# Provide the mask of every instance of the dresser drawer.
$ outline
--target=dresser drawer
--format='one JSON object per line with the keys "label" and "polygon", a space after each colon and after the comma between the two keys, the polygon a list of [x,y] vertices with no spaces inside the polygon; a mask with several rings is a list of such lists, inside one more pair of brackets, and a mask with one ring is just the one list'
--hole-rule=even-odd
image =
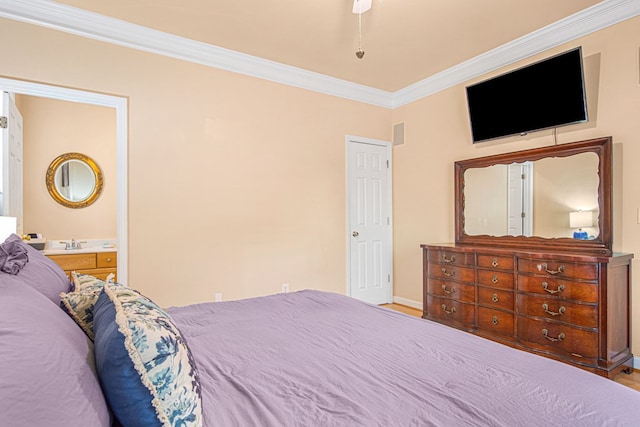
{"label": "dresser drawer", "polygon": [[546,295],[550,295],[562,298],[591,303],[596,303],[598,300],[598,284],[592,283],[578,282],[553,278],[547,278],[535,276],[518,275],[517,282],[518,291]]}
{"label": "dresser drawer", "polygon": [[478,284],[488,286],[495,287],[512,290],[514,289],[514,276],[512,272],[504,272],[484,270],[478,270]]}
{"label": "dresser drawer", "polygon": [[534,348],[550,351],[557,354],[562,354],[576,358],[593,358],[597,357],[597,332],[587,331],[558,323],[554,323],[542,320],[531,319],[518,316],[518,335],[521,342],[525,343]]}
{"label": "dresser drawer", "polygon": [[63,270],[67,271],[74,270],[87,269],[91,269],[96,267],[96,253],[86,253],[84,254],[75,254],[53,255],[48,256],[51,260],[58,264]]}
{"label": "dresser drawer", "polygon": [[512,257],[496,256],[488,254],[478,254],[477,259],[477,263],[478,267],[483,268],[498,270],[513,271],[514,267],[514,258]]}
{"label": "dresser drawer", "polygon": [[429,295],[427,295],[427,312],[432,316],[440,318],[445,322],[456,322],[472,328],[475,323],[475,309],[474,305],[453,300]]}
{"label": "dresser drawer", "polygon": [[474,303],[475,301],[475,287],[472,285],[454,281],[444,280],[429,278],[427,286],[427,293],[433,295],[453,299],[460,301]]}
{"label": "dresser drawer", "polygon": [[117,252],[97,252],[97,268],[108,268],[117,266]]}
{"label": "dresser drawer", "polygon": [[437,263],[460,266],[474,266],[475,264],[474,253],[450,250],[428,250],[428,261],[432,263]]}
{"label": "dresser drawer", "polygon": [[598,264],[592,263],[580,263],[566,262],[555,260],[539,260],[518,258],[518,273],[523,273],[540,275],[548,277],[567,278],[585,280],[590,280],[594,281],[598,279]]}
{"label": "dresser drawer", "polygon": [[590,305],[578,304],[552,297],[545,298],[526,295],[517,295],[517,304],[518,314],[546,318],[552,320],[564,322],[587,328],[597,328],[597,322],[598,314],[596,305]]}
{"label": "dresser drawer", "polygon": [[483,307],[478,307],[478,328],[484,331],[503,336],[514,337],[514,316],[512,312],[510,313],[498,310],[491,309]]}
{"label": "dresser drawer", "polygon": [[501,290],[492,288],[478,287],[478,304],[490,307],[513,311],[514,309],[514,293],[509,291]]}
{"label": "dresser drawer", "polygon": [[428,275],[432,277],[448,279],[453,280],[470,283],[475,283],[475,269],[471,267],[463,267],[452,265],[447,265],[428,263]]}

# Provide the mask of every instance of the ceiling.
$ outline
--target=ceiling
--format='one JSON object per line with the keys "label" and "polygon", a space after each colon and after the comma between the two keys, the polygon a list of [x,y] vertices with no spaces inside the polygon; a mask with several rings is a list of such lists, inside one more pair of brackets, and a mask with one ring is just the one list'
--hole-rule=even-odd
{"label": "ceiling", "polygon": [[362,15],[362,47],[366,52],[363,59],[357,59],[355,53],[358,48],[358,16],[351,12],[353,0],[111,0],[58,0],[61,3],[179,36],[385,91],[394,92],[406,87],[597,4],[599,0],[541,0],[531,1],[495,0],[474,1],[464,0],[373,0],[372,9]]}

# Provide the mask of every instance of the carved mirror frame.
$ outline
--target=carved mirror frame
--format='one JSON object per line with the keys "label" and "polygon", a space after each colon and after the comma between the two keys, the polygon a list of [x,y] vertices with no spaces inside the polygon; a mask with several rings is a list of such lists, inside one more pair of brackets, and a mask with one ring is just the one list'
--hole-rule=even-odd
{"label": "carved mirror frame", "polygon": [[[599,253],[610,255],[612,246],[612,137],[600,138],[558,145],[458,161],[454,163],[455,175],[455,241],[457,245],[536,249]],[[465,198],[464,193],[465,181],[464,177],[466,169],[475,168],[481,168],[499,164],[507,164],[538,160],[553,157],[565,157],[588,152],[594,152],[598,157],[598,173],[599,177],[598,194],[599,215],[598,219],[599,235],[593,239],[587,240],[580,240],[567,237],[551,238],[535,236],[507,236],[469,235],[464,232],[465,221],[464,214]]]}
{"label": "carved mirror frame", "polygon": [[[52,198],[58,203],[63,206],[76,209],[80,208],[84,208],[91,205],[97,200],[101,193],[103,188],[103,177],[101,169],[93,159],[81,153],[70,152],[61,155],[55,158],[48,167],[45,178],[47,190]],[[66,198],[59,192],[55,182],[55,176],[58,169],[61,165],[70,160],[76,160],[81,162],[88,166],[94,174],[95,180],[95,184],[93,189],[87,197],[82,200],[77,201],[73,201]]]}

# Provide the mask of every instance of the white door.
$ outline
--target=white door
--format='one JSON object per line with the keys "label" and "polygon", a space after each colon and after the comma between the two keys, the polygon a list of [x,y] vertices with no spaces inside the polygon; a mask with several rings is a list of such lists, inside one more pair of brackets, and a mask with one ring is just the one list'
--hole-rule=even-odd
{"label": "white door", "polygon": [[533,166],[531,162],[526,162],[522,163],[515,163],[508,165],[508,229],[507,234],[513,236],[532,236],[532,193],[531,189],[532,181],[532,170]]}
{"label": "white door", "polygon": [[386,142],[352,137],[347,137],[347,199],[348,221],[348,294],[353,297],[374,304],[393,303],[392,282],[391,182],[391,144]]}
{"label": "white door", "polygon": [[21,235],[23,231],[23,126],[22,117],[15,104],[13,94],[8,93],[3,91],[2,109],[0,111],[0,117],[6,118],[6,125],[4,119],[1,133],[2,153],[2,159],[0,163],[2,168],[0,188],[1,193],[1,211],[3,216],[11,216],[17,218],[17,234]]}

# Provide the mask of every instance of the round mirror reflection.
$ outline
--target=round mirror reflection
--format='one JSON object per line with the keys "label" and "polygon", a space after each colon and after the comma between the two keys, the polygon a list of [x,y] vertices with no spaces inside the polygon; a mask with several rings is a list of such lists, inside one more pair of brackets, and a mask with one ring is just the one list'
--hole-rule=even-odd
{"label": "round mirror reflection", "polygon": [[53,199],[61,205],[72,208],[82,208],[90,205],[96,201],[101,192],[103,183],[101,170],[95,162],[87,156],[79,153],[66,153],[56,158],[50,165],[47,171],[46,182],[48,191]]}

